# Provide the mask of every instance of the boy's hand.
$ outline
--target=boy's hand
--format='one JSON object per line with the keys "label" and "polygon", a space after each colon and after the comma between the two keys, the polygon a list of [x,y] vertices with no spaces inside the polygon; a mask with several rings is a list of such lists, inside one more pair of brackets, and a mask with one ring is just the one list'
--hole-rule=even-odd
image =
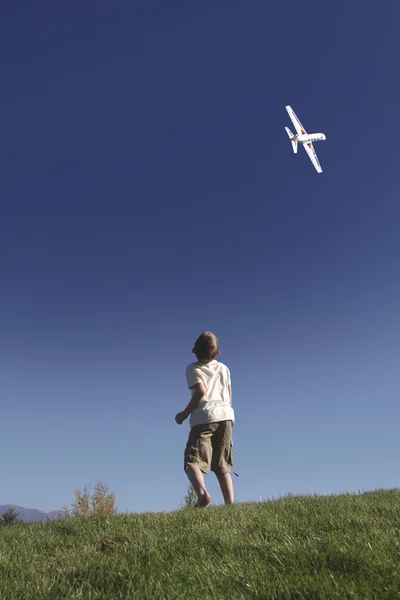
{"label": "boy's hand", "polygon": [[182,411],[175,416],[175,420],[178,425],[182,424],[182,422],[186,420],[187,416],[184,411]]}

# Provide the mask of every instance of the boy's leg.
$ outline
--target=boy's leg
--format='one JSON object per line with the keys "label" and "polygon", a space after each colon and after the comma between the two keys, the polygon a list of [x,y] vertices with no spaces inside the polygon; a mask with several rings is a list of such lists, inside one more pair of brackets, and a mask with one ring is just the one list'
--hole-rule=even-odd
{"label": "boy's leg", "polygon": [[233,466],[233,462],[232,421],[222,421],[217,424],[218,427],[213,437],[212,443],[213,447],[212,468],[216,475],[224,498],[225,504],[233,504],[234,500],[234,495],[233,484],[230,473]]}
{"label": "boy's leg", "polygon": [[224,498],[225,504],[234,504],[234,495],[233,484],[232,479],[230,473],[226,473],[223,475],[217,475],[222,494]]}
{"label": "boy's leg", "polygon": [[204,424],[192,428],[190,432],[188,442],[185,451],[184,464],[184,468],[188,478],[194,489],[198,497],[198,506],[205,506],[209,504],[211,499],[206,489],[203,472],[207,473],[211,465],[212,451],[211,439],[215,426],[214,424]]}
{"label": "boy's leg", "polygon": [[189,480],[192,485],[198,496],[204,496],[207,492],[205,485],[204,478],[203,474],[199,467],[195,464],[190,463],[185,465],[185,471]]}

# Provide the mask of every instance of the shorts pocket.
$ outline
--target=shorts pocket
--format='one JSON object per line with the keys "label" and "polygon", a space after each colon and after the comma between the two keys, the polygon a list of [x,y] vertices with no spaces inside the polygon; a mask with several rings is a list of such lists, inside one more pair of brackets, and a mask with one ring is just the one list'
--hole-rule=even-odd
{"label": "shorts pocket", "polygon": [[229,465],[233,467],[234,459],[234,451],[233,442],[230,443],[230,448],[227,462],[228,462]]}

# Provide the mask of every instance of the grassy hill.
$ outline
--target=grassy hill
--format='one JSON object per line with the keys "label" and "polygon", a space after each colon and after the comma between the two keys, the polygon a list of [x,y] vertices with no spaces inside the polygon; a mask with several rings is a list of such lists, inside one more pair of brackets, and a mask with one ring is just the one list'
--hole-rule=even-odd
{"label": "grassy hill", "polygon": [[70,520],[0,527],[0,598],[6,600],[139,599],[180,599],[184,600],[236,598],[289,600],[334,598],[391,599],[400,598],[400,489],[352,495],[317,497],[288,497],[271,502],[210,508],[201,510],[189,509],[163,514],[122,515],[106,519]]}

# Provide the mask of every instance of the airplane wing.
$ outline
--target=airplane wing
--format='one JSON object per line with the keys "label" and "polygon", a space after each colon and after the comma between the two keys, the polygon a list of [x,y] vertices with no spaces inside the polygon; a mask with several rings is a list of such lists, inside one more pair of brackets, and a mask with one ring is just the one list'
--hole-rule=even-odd
{"label": "airplane wing", "polygon": [[303,146],[307,153],[317,172],[319,173],[323,172],[320,164],[316,153],[312,143],[304,143]]}
{"label": "airplane wing", "polygon": [[307,133],[303,126],[296,115],[292,108],[289,105],[285,107],[294,126],[296,130],[298,135],[306,134]]}

